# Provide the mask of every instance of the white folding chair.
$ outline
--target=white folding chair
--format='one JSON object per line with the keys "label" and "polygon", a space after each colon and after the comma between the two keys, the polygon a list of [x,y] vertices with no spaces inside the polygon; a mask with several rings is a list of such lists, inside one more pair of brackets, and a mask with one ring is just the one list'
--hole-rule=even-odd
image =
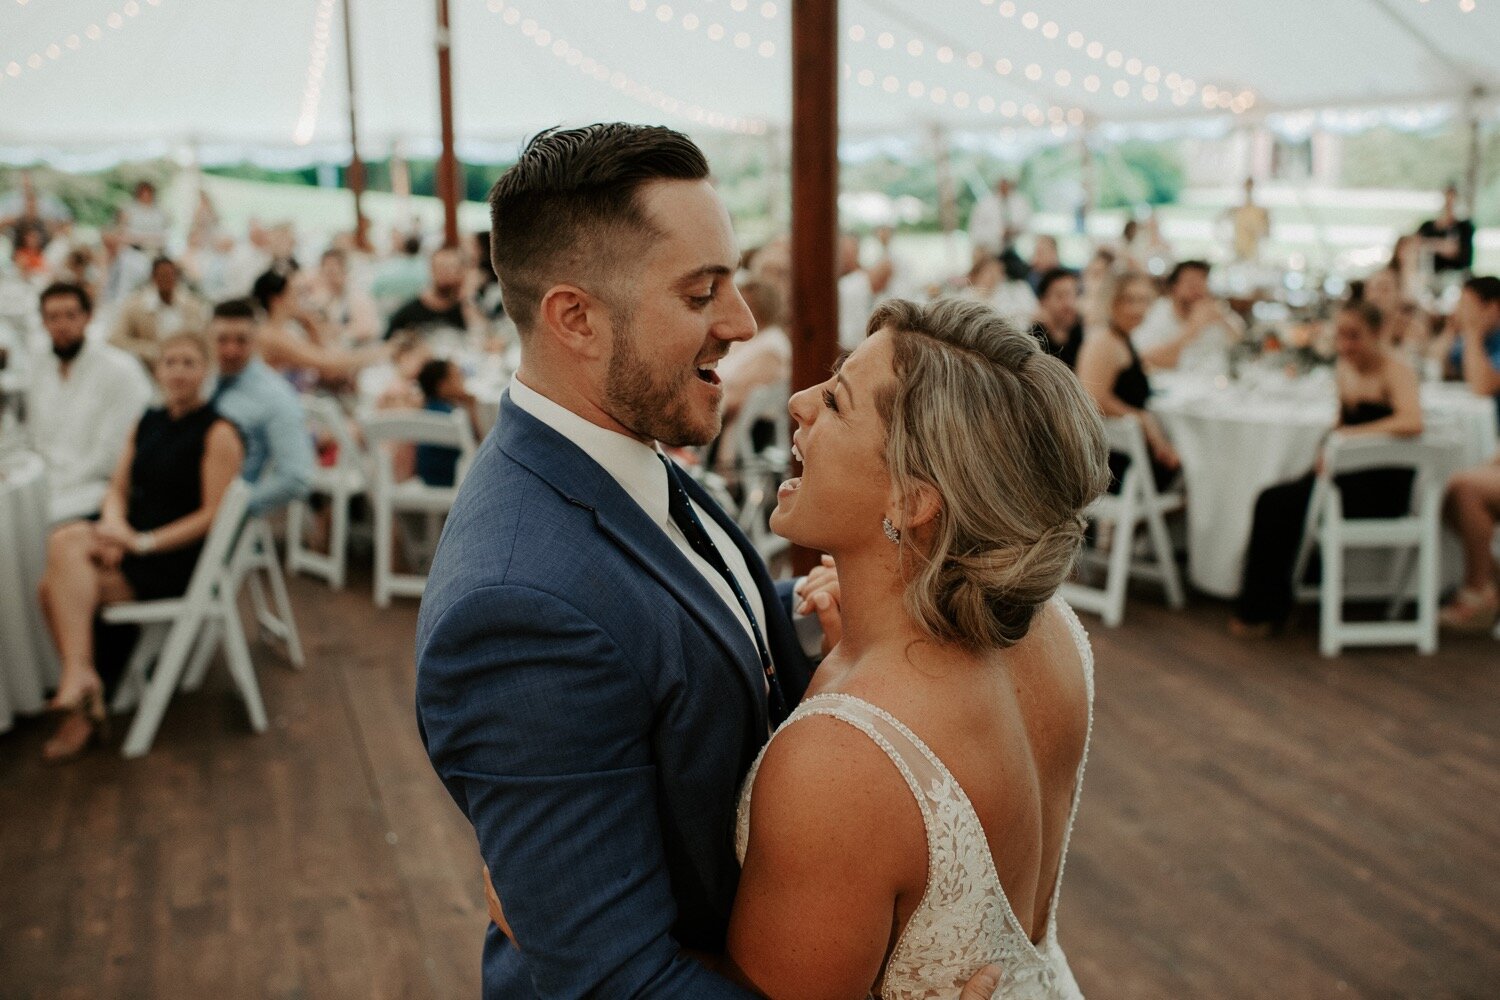
{"label": "white folding chair", "polygon": [[[393,567],[396,515],[403,512],[428,514],[430,523],[436,523],[450,510],[477,448],[468,415],[461,410],[448,414],[414,410],[373,412],[360,419],[362,433],[373,455],[374,473],[371,492],[375,535],[374,599],[377,606],[387,608],[393,595],[420,597],[425,589],[425,574],[395,574]],[[455,448],[460,452],[453,487],[430,486],[417,477],[400,482],[395,481],[392,447],[400,444],[431,445]]]}
{"label": "white folding chair", "polygon": [[[1325,448],[1322,470],[1315,483],[1293,576],[1300,599],[1317,599],[1320,605],[1320,652],[1326,657],[1336,656],[1346,646],[1413,644],[1423,655],[1436,652],[1441,508],[1444,482],[1441,470],[1454,443],[1446,438],[1429,435],[1417,440],[1374,437],[1341,438],[1335,434]],[[1385,468],[1412,470],[1414,477],[1408,513],[1392,518],[1345,518],[1343,511],[1343,496],[1332,480],[1342,474]],[[1393,576],[1374,591],[1352,587],[1345,571],[1345,552],[1353,549],[1389,549],[1396,553]],[[1355,596],[1391,596],[1386,622],[1349,622],[1343,618],[1343,605],[1353,590]],[[1416,620],[1394,621],[1410,586],[1413,563],[1416,569]],[[1302,585],[1314,545],[1320,549],[1322,562],[1321,580],[1317,588]]]}
{"label": "white folding chair", "polygon": [[[1144,433],[1136,417],[1122,417],[1105,420],[1106,436],[1110,451],[1124,453],[1131,461],[1123,476],[1119,493],[1102,495],[1084,513],[1098,528],[1112,526],[1107,559],[1096,549],[1090,548],[1080,554],[1080,562],[1106,563],[1105,583],[1102,589],[1071,580],[1063,584],[1059,592],[1072,607],[1101,615],[1104,626],[1116,627],[1123,619],[1128,581],[1132,575],[1161,583],[1169,608],[1183,608],[1185,599],[1166,516],[1183,509],[1186,501],[1180,485],[1166,492],[1158,492]],[[1153,561],[1145,564],[1135,558],[1137,529],[1145,525]]]}
{"label": "white folding chair", "polygon": [[251,488],[238,478],[227,489],[209,531],[185,594],[178,598],[110,605],[102,610],[102,619],[108,623],[141,625],[142,633],[112,706],[117,712],[139,703],[121,751],[129,759],[148,753],[167,705],[183,677],[190,653],[211,624],[222,636],[229,672],[246,704],[252,729],[261,733],[267,726],[266,714],[233,593],[231,565],[243,527]]}
{"label": "white folding chair", "polygon": [[346,416],[336,400],[326,397],[304,395],[302,399],[309,429],[315,435],[327,435],[335,442],[337,457],[333,467],[317,467],[312,480],[311,493],[327,497],[330,505],[330,528],[326,555],[308,548],[305,543],[306,525],[312,521],[311,509],[306,499],[295,500],[288,507],[286,568],[288,573],[303,572],[321,577],[335,590],[343,589],[345,578],[351,501],[366,492],[369,484],[367,456],[350,431]]}

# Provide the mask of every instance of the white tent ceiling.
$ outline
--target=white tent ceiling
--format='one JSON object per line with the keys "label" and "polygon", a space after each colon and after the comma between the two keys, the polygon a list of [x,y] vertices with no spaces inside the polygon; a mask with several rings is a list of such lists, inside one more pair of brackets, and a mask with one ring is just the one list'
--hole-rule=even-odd
{"label": "white tent ceiling", "polygon": [[[1455,108],[1476,89],[1500,90],[1500,1],[1482,0],[841,0],[841,121],[849,134],[906,131],[935,122],[974,132],[1091,123],[1253,118],[1280,110],[1443,104]],[[0,0],[0,157],[141,155],[196,144],[206,160],[279,150],[304,161],[348,149],[341,0]],[[789,0],[450,0],[458,137],[471,158],[497,158],[512,150],[517,138],[547,125],[616,118],[663,121],[702,134],[783,127],[789,113]],[[429,151],[437,131],[434,3],[430,0],[352,0],[362,142],[376,156],[400,139],[408,150]]]}

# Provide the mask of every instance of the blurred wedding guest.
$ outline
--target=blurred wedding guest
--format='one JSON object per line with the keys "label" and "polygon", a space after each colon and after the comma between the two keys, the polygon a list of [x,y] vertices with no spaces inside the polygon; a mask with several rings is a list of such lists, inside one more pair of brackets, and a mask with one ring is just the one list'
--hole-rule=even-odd
{"label": "blurred wedding guest", "polygon": [[348,382],[363,368],[389,357],[389,349],[382,344],[352,349],[324,343],[318,317],[307,301],[307,277],[303,272],[294,270],[288,273],[270,269],[256,280],[251,294],[264,313],[258,342],[263,363],[282,374],[300,391],[309,391],[321,384],[338,386]]}
{"label": "blurred wedding guest", "polygon": [[1038,235],[1034,244],[1027,279],[1036,294],[1040,297],[1042,279],[1050,272],[1062,267],[1056,238],[1049,235]]}
{"label": "blurred wedding guest", "polygon": [[[1488,464],[1457,473],[1449,482],[1445,504],[1445,517],[1462,539],[1464,558],[1464,583],[1453,599],[1440,613],[1444,626],[1461,630],[1488,630],[1500,609],[1492,551],[1496,527],[1500,520],[1500,454]],[[1490,276],[1471,278],[1464,286],[1453,320],[1461,339],[1453,352],[1464,380],[1476,394],[1494,396],[1500,407],[1500,278]]]}
{"label": "blurred wedding guest", "polygon": [[28,279],[38,279],[47,273],[48,266],[45,254],[46,232],[42,227],[29,225],[18,228],[11,256],[12,262],[20,273]]}
{"label": "blurred wedding guest", "polygon": [[1062,360],[1069,368],[1076,369],[1078,354],[1084,340],[1084,326],[1079,307],[1079,279],[1076,272],[1056,266],[1043,275],[1037,287],[1038,303],[1031,329],[1032,334],[1044,351]]}
{"label": "blurred wedding guest", "polygon": [[379,390],[376,405],[376,409],[421,409],[424,399],[417,378],[421,370],[433,357],[431,347],[420,338],[411,334],[401,334],[391,341],[393,352],[390,378]]}
{"label": "blurred wedding guest", "polygon": [[209,327],[216,354],[218,379],[210,399],[220,414],[237,426],[245,442],[244,478],[253,485],[249,510],[252,516],[273,510],[308,494],[315,464],[314,451],[301,404],[290,384],[267,366],[257,353],[257,310],[253,301],[241,299],[217,304]]}
{"label": "blurred wedding guest", "polygon": [[1427,288],[1422,263],[1423,240],[1413,234],[1399,236],[1393,247],[1391,258],[1387,266],[1394,274],[1400,297],[1405,301],[1416,303],[1422,299]]}
{"label": "blurred wedding guest", "polygon": [[363,345],[379,336],[379,320],[373,298],[350,285],[348,255],[343,249],[329,248],[321,256],[310,299],[324,326],[333,336],[334,343],[344,346]]}
{"label": "blurred wedding guest", "polygon": [[1240,205],[1230,210],[1228,214],[1232,231],[1232,245],[1236,261],[1253,263],[1259,260],[1261,245],[1270,233],[1270,217],[1266,209],[1255,202],[1255,182],[1253,178],[1247,177],[1244,183],[1244,200]]}
{"label": "blurred wedding guest", "polygon": [[1438,216],[1422,223],[1416,234],[1432,254],[1432,265],[1435,272],[1470,270],[1473,263],[1475,228],[1472,221],[1458,216],[1458,191],[1455,184],[1450,183],[1443,191],[1443,206]]}
{"label": "blurred wedding guest", "polygon": [[391,254],[376,270],[370,289],[372,296],[386,309],[392,309],[420,294],[428,281],[428,269],[422,258],[422,239],[419,233],[392,232],[393,245]]}
{"label": "blurred wedding guest", "polygon": [[209,308],[185,286],[175,261],[165,257],[158,257],[152,262],[150,282],[126,300],[116,320],[110,339],[111,344],[134,355],[149,369],[154,366],[160,343],[168,337],[184,331],[202,333],[207,323]]}
{"label": "blurred wedding guest", "polygon": [[157,189],[152,182],[143,180],[136,184],[132,199],[119,209],[116,222],[119,233],[125,244],[144,253],[154,255],[160,253],[164,248],[170,221],[167,215],[157,202]]}
{"label": "blurred wedding guest", "polygon": [[[458,365],[447,359],[433,359],[424,364],[416,379],[423,398],[422,409],[429,412],[448,414],[462,410],[467,416],[475,435],[479,435],[476,399],[466,388],[463,373]],[[454,485],[460,452],[457,448],[439,445],[419,444],[415,447],[414,466],[415,475],[429,486],[447,487]]]}
{"label": "blurred wedding guest", "polygon": [[486,324],[469,295],[473,279],[469,277],[463,256],[457,248],[441,248],[432,254],[429,264],[429,281],[419,295],[400,307],[391,315],[385,335],[387,340],[403,330],[425,335],[440,330],[452,330],[460,332],[482,330]]}
{"label": "blurred wedding guest", "polygon": [[[1106,418],[1132,417],[1139,421],[1150,453],[1157,489],[1164,489],[1171,483],[1180,467],[1180,459],[1156,417],[1147,409],[1152,387],[1132,340],[1156,297],[1154,281],[1148,276],[1137,272],[1124,275],[1117,279],[1108,297],[1108,319],[1102,326],[1090,329],[1079,352],[1077,366],[1079,378]],[[1130,463],[1126,454],[1111,452],[1109,460],[1112,478],[1110,492],[1118,492],[1121,480]]]}
{"label": "blurred wedding guest", "polygon": [[1403,294],[1399,274],[1393,267],[1377,270],[1358,287],[1356,297],[1361,298],[1379,309],[1384,319],[1381,334],[1382,343],[1401,352],[1414,363],[1419,362],[1433,340],[1432,326],[1425,313]]}
{"label": "blurred wedding guest", "polygon": [[997,183],[992,194],[988,193],[975,202],[969,221],[969,235],[976,258],[980,253],[997,257],[1012,249],[1017,238],[1028,230],[1032,212],[1030,203],[1017,189],[1010,177],[1001,177]]}
{"label": "blurred wedding guest", "polygon": [[41,319],[50,339],[50,351],[33,359],[27,406],[30,443],[46,462],[51,502],[50,519],[55,523],[95,514],[129,433],[150,400],[153,390],[149,377],[132,356],[108,344],[85,338],[93,304],[86,291],[75,285],[55,283],[43,290],[40,296]]}
{"label": "blurred wedding guest", "polygon": [[851,351],[863,341],[866,335],[866,324],[878,297],[884,293],[892,272],[892,264],[886,259],[866,268],[860,265],[860,240],[852,234],[843,234],[840,238],[838,250],[839,279],[838,284],[839,308],[839,343],[841,350]]}
{"label": "blurred wedding guest", "polygon": [[1025,278],[1009,276],[1003,259],[995,257],[985,257],[975,262],[969,274],[969,283],[961,297],[975,299],[991,306],[1002,316],[1024,327],[1030,320],[1037,307],[1037,298]]}
{"label": "blurred wedding guest", "polygon": [[[1368,302],[1351,301],[1341,308],[1335,319],[1336,385],[1340,413],[1333,434],[1343,440],[1363,435],[1416,436],[1423,432],[1419,378],[1409,362],[1380,342],[1383,319],[1378,309]],[[1294,569],[1317,473],[1314,469],[1296,480],[1268,488],[1258,497],[1240,590],[1229,629],[1240,637],[1262,637],[1284,623],[1294,607]],[[1339,475],[1334,481],[1342,497],[1344,515],[1351,518],[1394,517],[1408,510],[1413,477],[1409,469],[1372,469]]]}
{"label": "blurred wedding guest", "polygon": [[470,257],[476,280],[472,297],[482,316],[487,320],[498,320],[504,313],[504,309],[500,283],[490,258],[490,233],[485,231],[473,234],[473,241]]}
{"label": "blurred wedding guest", "polygon": [[1100,247],[1095,250],[1081,276],[1081,313],[1086,329],[1107,324],[1109,309],[1109,299],[1115,284],[1116,254],[1107,247]]}
{"label": "blurred wedding guest", "polygon": [[757,324],[757,332],[750,340],[734,343],[719,364],[718,371],[723,389],[723,408],[727,425],[755,389],[789,380],[791,372],[791,343],[782,325],[783,313],[783,298],[778,288],[769,282],[750,278],[738,283],[739,290]]}
{"label": "blurred wedding guest", "polygon": [[269,254],[250,240],[239,241],[227,232],[218,231],[212,234],[203,246],[191,250],[182,262],[184,269],[192,279],[203,296],[212,303],[249,295],[256,277],[268,269],[271,259]]}
{"label": "blurred wedding guest", "polygon": [[1201,260],[1188,260],[1177,263],[1167,278],[1166,294],[1154,303],[1133,339],[1142,359],[1149,369],[1208,368],[1222,365],[1231,341],[1239,339],[1243,331],[1243,323],[1226,305],[1212,295],[1208,282],[1210,266]]}
{"label": "blurred wedding guest", "polygon": [[42,193],[36,187],[30,171],[21,171],[17,189],[0,200],[0,236],[8,237],[13,244],[20,242],[21,230],[29,228],[40,228],[43,233],[43,246],[70,227],[73,218],[66,206],[56,197]]}
{"label": "blurred wedding guest", "polygon": [[69,249],[54,276],[56,280],[81,287],[86,291],[93,301],[97,298],[103,278],[102,270],[98,263],[95,248],[87,245],[78,245]]}
{"label": "blurred wedding guest", "polygon": [[222,496],[241,468],[244,452],[239,435],[202,397],[209,364],[207,347],[196,334],[184,333],[166,338],[160,345],[155,371],[164,405],[148,410],[135,425],[126,425],[127,440],[115,468],[98,522],[77,521],[57,529],[49,538],[46,570],[40,588],[41,603],[63,667],[52,708],[65,716],[55,735],[44,745],[43,757],[55,763],[81,754],[105,718],[104,685],[95,667],[94,616],[101,606],[118,602],[176,597],[184,594]]}

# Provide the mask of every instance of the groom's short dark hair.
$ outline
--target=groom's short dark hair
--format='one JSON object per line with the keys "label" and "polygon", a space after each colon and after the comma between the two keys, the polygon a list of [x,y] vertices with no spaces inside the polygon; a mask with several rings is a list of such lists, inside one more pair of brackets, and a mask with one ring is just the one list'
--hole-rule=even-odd
{"label": "groom's short dark hair", "polygon": [[524,335],[532,327],[541,298],[553,283],[571,280],[610,281],[627,261],[640,259],[645,242],[657,232],[637,201],[639,187],[654,180],[699,180],[708,177],[708,164],[702,152],[688,137],[669,128],[621,123],[603,123],[570,129],[553,128],[537,134],[527,145],[516,164],[504,173],[488,194],[492,220],[491,259],[500,282],[505,309]]}

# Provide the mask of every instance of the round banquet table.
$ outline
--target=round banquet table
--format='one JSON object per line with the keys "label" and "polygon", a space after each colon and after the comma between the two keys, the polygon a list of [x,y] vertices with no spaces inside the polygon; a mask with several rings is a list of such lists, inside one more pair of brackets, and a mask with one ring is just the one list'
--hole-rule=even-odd
{"label": "round banquet table", "polygon": [[[1257,370],[1238,382],[1181,373],[1153,374],[1151,409],[1161,420],[1181,457],[1187,494],[1188,576],[1195,587],[1216,597],[1233,598],[1238,592],[1257,497],[1267,487],[1303,476],[1313,467],[1320,444],[1337,419],[1336,397],[1331,370],[1323,369],[1297,379]],[[1444,475],[1488,461],[1497,448],[1496,403],[1455,384],[1423,384],[1422,398],[1426,428],[1455,440]],[[1444,552],[1444,579],[1453,580],[1459,568],[1449,551]]]}
{"label": "round banquet table", "polygon": [[18,451],[0,458],[0,732],[10,729],[15,715],[36,713],[44,709],[47,691],[55,686],[58,676],[58,665],[36,595],[45,564],[45,551],[48,526],[48,492],[43,461],[38,455]]}

